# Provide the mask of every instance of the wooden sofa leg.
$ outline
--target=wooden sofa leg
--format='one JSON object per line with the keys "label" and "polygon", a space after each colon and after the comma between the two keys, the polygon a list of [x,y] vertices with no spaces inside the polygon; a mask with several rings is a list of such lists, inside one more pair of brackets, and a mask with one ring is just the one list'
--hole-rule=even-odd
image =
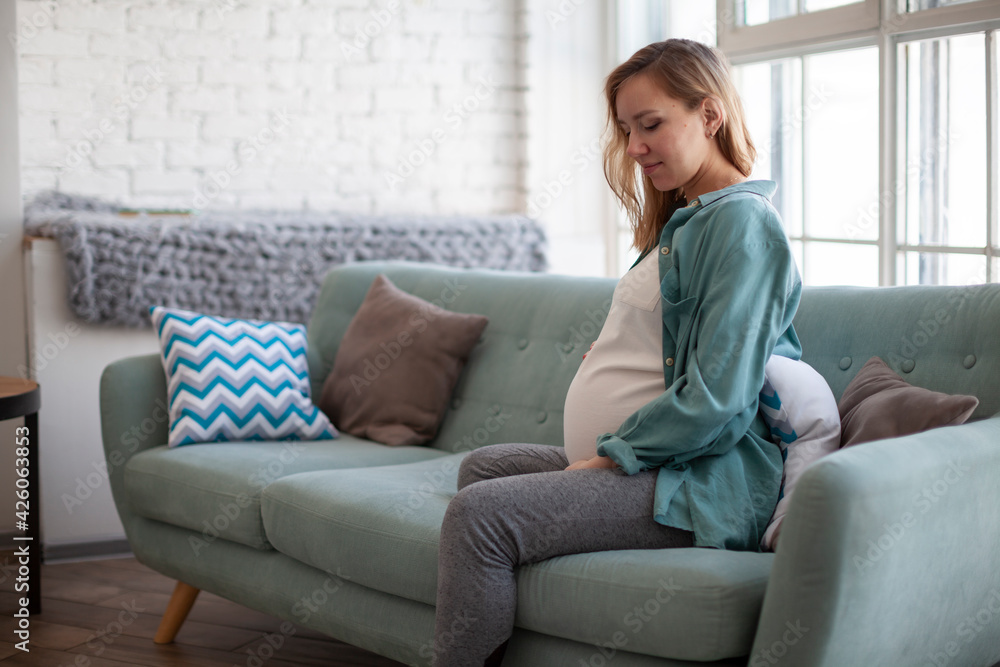
{"label": "wooden sofa leg", "polygon": [[167,607],[162,617],[160,625],[154,638],[154,643],[161,644],[168,644],[172,642],[183,624],[198,595],[200,590],[183,582],[178,581]]}

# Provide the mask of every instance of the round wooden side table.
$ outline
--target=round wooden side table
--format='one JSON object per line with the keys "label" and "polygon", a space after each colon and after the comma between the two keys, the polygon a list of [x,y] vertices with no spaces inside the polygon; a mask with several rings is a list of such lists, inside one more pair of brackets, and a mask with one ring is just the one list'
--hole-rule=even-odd
{"label": "round wooden side table", "polygon": [[40,407],[40,388],[36,382],[12,377],[0,377],[0,421],[24,416],[24,426],[17,429],[13,445],[16,449],[27,448],[27,456],[16,456],[15,461],[26,459],[27,465],[15,464],[15,470],[27,469],[27,475],[23,477],[19,473],[17,477],[17,490],[28,493],[19,493],[15,505],[16,526],[24,535],[14,537],[15,549],[15,563],[18,567],[27,552],[28,574],[26,580],[22,578],[19,567],[14,590],[17,598],[21,598],[18,583],[27,582],[28,612],[33,615],[41,613],[41,577],[42,547],[40,539],[40,497],[38,467],[38,411]]}

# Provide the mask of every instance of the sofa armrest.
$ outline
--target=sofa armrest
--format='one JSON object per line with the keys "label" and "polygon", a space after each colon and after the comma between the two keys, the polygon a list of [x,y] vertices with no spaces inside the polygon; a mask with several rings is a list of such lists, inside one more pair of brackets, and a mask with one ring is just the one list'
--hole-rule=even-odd
{"label": "sofa armrest", "polygon": [[125,499],[124,484],[124,468],[129,459],[138,452],[167,443],[169,420],[166,399],[166,381],[159,355],[152,354],[127,358],[109,364],[102,373],[100,384],[100,406],[102,437],[111,489],[120,517],[128,532],[130,513]]}
{"label": "sofa armrest", "polygon": [[812,465],[801,477],[780,537],[749,666],[784,664],[814,667],[839,667],[846,665],[993,665],[1000,657],[1000,417],[857,446],[836,453]]}

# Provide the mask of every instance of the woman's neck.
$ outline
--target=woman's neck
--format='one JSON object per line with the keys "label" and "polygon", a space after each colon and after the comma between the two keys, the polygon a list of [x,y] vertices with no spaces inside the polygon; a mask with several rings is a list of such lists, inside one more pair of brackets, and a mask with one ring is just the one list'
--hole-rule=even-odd
{"label": "woman's neck", "polygon": [[716,191],[745,180],[746,176],[739,171],[729,160],[724,157],[716,146],[714,153],[695,177],[689,183],[684,186],[684,195],[689,202],[707,193]]}

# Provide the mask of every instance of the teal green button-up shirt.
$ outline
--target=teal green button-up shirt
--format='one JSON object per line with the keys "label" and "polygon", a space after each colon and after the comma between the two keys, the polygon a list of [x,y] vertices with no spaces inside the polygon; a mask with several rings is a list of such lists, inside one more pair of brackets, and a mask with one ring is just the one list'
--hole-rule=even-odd
{"label": "teal green button-up shirt", "polygon": [[801,281],[780,220],[769,199],[777,187],[770,181],[749,181],[703,195],[674,213],[661,233],[658,249],[663,325],[662,348],[666,391],[626,419],[616,432],[598,436],[598,454],[612,458],[627,475],[658,467],[653,516],[658,523],[693,531],[696,546],[755,551],[778,500],[783,460],[758,412],[758,395],[764,379],[764,366],[772,353],[799,360],[802,350],[791,323],[801,294]]}

